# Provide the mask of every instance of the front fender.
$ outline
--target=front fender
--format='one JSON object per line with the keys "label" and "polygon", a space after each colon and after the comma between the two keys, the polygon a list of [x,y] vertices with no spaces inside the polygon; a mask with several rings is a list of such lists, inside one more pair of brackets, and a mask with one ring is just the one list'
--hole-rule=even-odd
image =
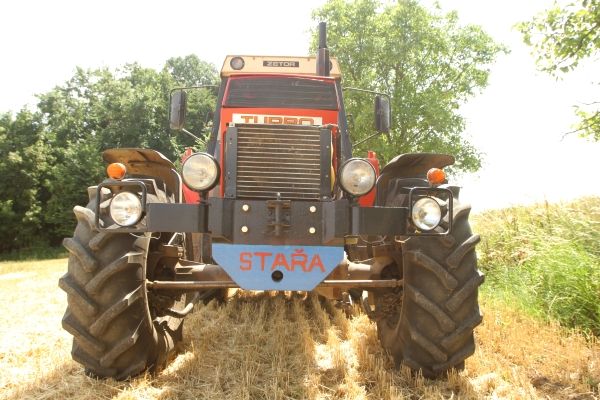
{"label": "front fender", "polygon": [[129,175],[134,176],[158,178],[164,182],[169,193],[166,195],[173,195],[178,203],[181,201],[181,179],[175,168],[174,164],[161,153],[152,149],[134,148],[116,148],[103,151],[103,160],[107,163],[119,162],[125,164]]}
{"label": "front fender", "polygon": [[411,186],[422,186],[418,184],[421,183],[427,186],[426,177],[427,171],[432,168],[444,168],[455,163],[454,156],[444,154],[432,153],[408,153],[399,155],[392,159],[382,170],[377,182],[377,197],[376,204],[384,204],[388,191],[388,187],[392,179],[401,178],[405,178],[412,182]]}

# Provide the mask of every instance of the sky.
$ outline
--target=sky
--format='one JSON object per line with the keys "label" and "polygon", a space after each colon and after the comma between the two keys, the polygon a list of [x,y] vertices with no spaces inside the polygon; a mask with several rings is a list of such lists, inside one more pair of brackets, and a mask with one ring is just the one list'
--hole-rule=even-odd
{"label": "sky", "polygon": [[[0,111],[17,111],[27,104],[31,108],[36,104],[35,94],[43,93],[69,79],[77,66],[88,68],[106,67],[115,68],[129,62],[138,62],[146,67],[161,68],[167,58],[193,53],[220,68],[226,54],[306,55],[309,44],[309,30],[314,24],[310,12],[322,4],[323,0],[283,1],[243,1],[231,0],[227,2],[179,0],[163,1],[106,0],[68,1],[21,0],[0,2],[0,41],[4,55],[0,65]],[[461,198],[471,203],[476,211],[526,203],[567,200],[584,195],[600,195],[598,179],[592,179],[600,157],[600,143],[591,143],[572,135],[562,138],[575,122],[572,105],[599,100],[600,86],[596,85],[600,61],[589,62],[560,81],[536,70],[534,59],[513,26],[550,6],[553,2],[540,0],[522,1],[440,0],[443,11],[457,10],[462,24],[479,24],[496,40],[511,49],[509,54],[501,56],[491,69],[489,86],[460,109],[467,122],[465,133],[484,154],[484,167],[476,173],[458,177],[457,182],[463,189]],[[424,5],[432,5],[433,1],[423,0]]]}

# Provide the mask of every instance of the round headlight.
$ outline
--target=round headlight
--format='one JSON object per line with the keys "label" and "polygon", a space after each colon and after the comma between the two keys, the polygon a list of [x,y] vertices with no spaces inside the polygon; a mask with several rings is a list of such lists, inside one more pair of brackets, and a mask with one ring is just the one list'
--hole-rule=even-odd
{"label": "round headlight", "polygon": [[419,198],[413,205],[411,218],[414,224],[420,229],[427,231],[431,230],[437,227],[441,220],[441,208],[437,201],[429,197]]}
{"label": "round headlight", "polygon": [[243,58],[241,57],[233,57],[230,61],[230,65],[232,69],[236,70],[240,70],[244,67],[245,63]]}
{"label": "round headlight", "polygon": [[182,177],[185,184],[192,189],[199,192],[209,190],[215,186],[218,180],[220,173],[220,169],[216,160],[208,154],[204,153],[196,153],[191,156],[183,163],[182,170]]}
{"label": "round headlight", "polygon": [[140,219],[142,215],[142,205],[138,196],[129,192],[121,192],[113,197],[110,204],[110,214],[112,219],[120,226],[130,226],[136,224]]}
{"label": "round headlight", "polygon": [[371,191],[375,184],[376,180],[376,173],[374,167],[367,160],[355,158],[349,160],[342,165],[339,175],[340,183],[343,190],[354,196],[361,196]]}

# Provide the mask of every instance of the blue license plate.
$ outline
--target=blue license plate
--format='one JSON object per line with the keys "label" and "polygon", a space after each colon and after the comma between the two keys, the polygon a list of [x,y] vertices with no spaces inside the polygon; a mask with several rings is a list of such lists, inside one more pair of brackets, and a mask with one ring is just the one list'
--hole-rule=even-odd
{"label": "blue license plate", "polygon": [[241,288],[251,290],[295,290],[308,291],[313,289],[330,274],[343,259],[344,253],[343,247],[321,246],[259,245],[225,244],[213,244],[213,257],[218,264],[222,266],[229,275]]}

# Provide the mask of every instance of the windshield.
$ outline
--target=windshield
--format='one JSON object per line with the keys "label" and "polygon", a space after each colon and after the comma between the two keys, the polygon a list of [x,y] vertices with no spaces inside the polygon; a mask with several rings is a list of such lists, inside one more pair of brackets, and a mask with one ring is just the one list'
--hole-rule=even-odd
{"label": "windshield", "polygon": [[284,108],[338,110],[338,102],[334,82],[298,77],[245,77],[230,80],[225,100],[223,106],[228,107]]}

